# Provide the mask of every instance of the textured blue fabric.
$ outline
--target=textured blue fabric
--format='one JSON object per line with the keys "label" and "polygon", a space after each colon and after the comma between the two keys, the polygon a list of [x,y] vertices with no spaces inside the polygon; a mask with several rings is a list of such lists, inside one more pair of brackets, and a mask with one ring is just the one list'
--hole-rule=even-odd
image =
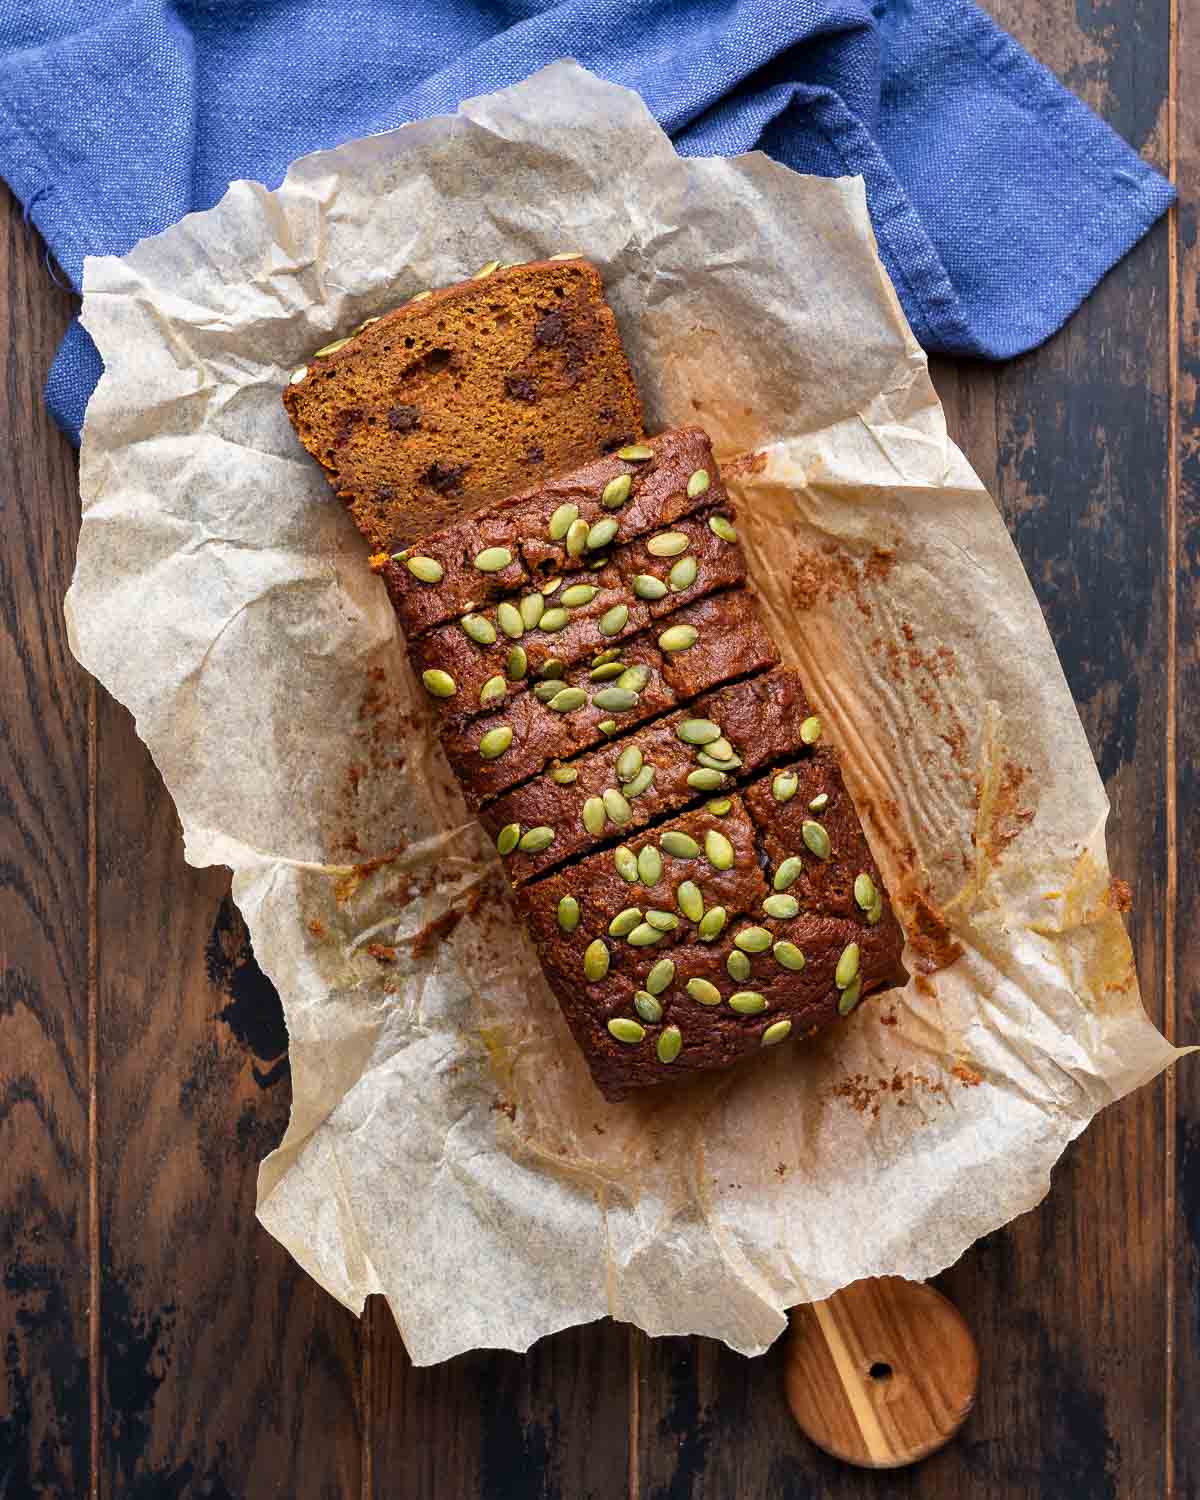
{"label": "textured blue fabric", "polygon": [[[880,250],[916,335],[927,349],[994,358],[1008,357],[1045,339],[1166,208],[1174,195],[1169,185],[968,0],[634,0],[152,0],[0,0],[0,169],[77,287],[85,254],[124,253],[139,239],[219,200],[232,178],[249,177],[277,186],[292,158],[458,105],[461,99],[507,85],[564,55],[638,91],[684,154],[726,154],[759,147],[797,170],[828,175],[863,174]],[[62,344],[47,385],[47,402],[61,426],[76,438],[101,362],[87,335],[76,324]]]}

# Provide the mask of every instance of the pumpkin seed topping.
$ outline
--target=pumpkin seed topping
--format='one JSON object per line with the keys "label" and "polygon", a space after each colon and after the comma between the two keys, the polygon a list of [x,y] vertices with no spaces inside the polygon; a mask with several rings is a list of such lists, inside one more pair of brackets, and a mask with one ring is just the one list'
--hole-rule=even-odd
{"label": "pumpkin seed topping", "polygon": [[847,989],[858,975],[860,967],[860,948],[856,942],[852,942],[845,947],[840,956],[835,971],[835,984],[840,989]]}
{"label": "pumpkin seed topping", "polygon": [[767,1003],[765,998],[761,993],[747,990],[735,992],[729,999],[729,1005],[737,1013],[746,1015],[759,1014],[767,1008]]}
{"label": "pumpkin seed topping", "polygon": [[571,526],[579,518],[579,511],[577,506],[568,502],[557,507],[550,518],[548,531],[550,540],[557,542],[565,538]]}
{"label": "pumpkin seed topping", "polygon": [[719,905],[708,908],[698,926],[697,931],[702,941],[712,941],[719,935],[726,925],[727,915],[725,908]]}
{"label": "pumpkin seed topping", "polygon": [[763,900],[763,911],[772,918],[784,920],[795,917],[799,911],[799,901],[794,897],[787,894],[772,894]]}
{"label": "pumpkin seed topping", "polygon": [[856,904],[865,912],[869,912],[875,903],[877,892],[874,883],[869,874],[864,872],[855,877],[853,889]]}
{"label": "pumpkin seed topping", "polygon": [[628,1045],[636,1045],[644,1039],[646,1034],[645,1029],[641,1024],[631,1018],[621,1017],[616,1017],[608,1021],[607,1028],[611,1035],[617,1040]]}
{"label": "pumpkin seed topping", "polygon": [[517,846],[520,836],[520,823],[511,823],[502,828],[496,839],[496,847],[499,854],[504,857],[511,853]]}
{"label": "pumpkin seed topping", "polygon": [[750,977],[752,970],[751,962],[748,956],[740,950],[735,949],[730,952],[726,960],[726,969],[732,979],[736,982],[743,982]]}
{"label": "pumpkin seed topping", "polygon": [[513,731],[510,725],[501,725],[485,733],[481,738],[479,744],[479,753],[485,759],[490,760],[498,758],[511,746],[513,738]]}
{"label": "pumpkin seed topping", "polygon": [[677,904],[685,916],[694,923],[699,923],[704,914],[704,906],[702,894],[695,882],[689,880],[682,882],[676,893]]}
{"label": "pumpkin seed topping", "polygon": [[620,661],[610,661],[592,669],[589,675],[591,681],[600,682],[611,681],[620,677],[626,669]]}
{"label": "pumpkin seed topping", "polygon": [[594,551],[606,546],[616,537],[619,527],[618,521],[611,517],[606,517],[593,524],[589,529],[586,541],[587,550]]}
{"label": "pumpkin seed topping", "polygon": [[490,573],[502,571],[512,563],[512,553],[508,548],[501,546],[494,546],[482,550],[473,560],[473,565],[478,571]]}
{"label": "pumpkin seed topping", "polygon": [[524,648],[517,646],[510,650],[506,659],[506,674],[510,681],[519,681],[525,678],[528,668],[528,658]]}
{"label": "pumpkin seed topping", "polygon": [[678,1027],[673,1024],[664,1028],[657,1040],[656,1051],[659,1061],[664,1064],[669,1064],[677,1058],[682,1048],[682,1035]]}
{"label": "pumpkin seed topping", "polygon": [[625,795],[631,799],[641,795],[650,787],[654,780],[655,774],[655,767],[646,763],[633,779],[625,787]]}
{"label": "pumpkin seed topping", "polygon": [[636,596],[644,600],[655,601],[662,599],[668,593],[668,587],[662,580],[651,574],[636,574],[632,581],[633,590]]}
{"label": "pumpkin seed topping", "polygon": [[645,444],[636,443],[620,448],[617,452],[618,457],[627,461],[635,461],[640,462],[653,458],[653,450]]}
{"label": "pumpkin seed topping", "polygon": [[676,736],[684,743],[695,746],[703,746],[722,737],[719,725],[710,720],[701,718],[688,718],[676,725]]}
{"label": "pumpkin seed topping", "polygon": [[544,611],[538,623],[538,628],[545,633],[555,633],[563,629],[569,623],[570,615],[566,608],[556,607]]}
{"label": "pumpkin seed topping", "polygon": [[560,928],[568,932],[573,932],[578,925],[580,917],[580,905],[574,896],[566,895],[559,900],[557,911],[557,918]]}
{"label": "pumpkin seed topping", "polygon": [[581,556],[586,549],[590,527],[588,522],[580,518],[573,521],[568,528],[565,539],[565,548],[569,557],[577,558]]}
{"label": "pumpkin seed topping", "polygon": [[638,990],[634,997],[634,1007],[642,1021],[652,1024],[660,1023],[663,1013],[663,1008],[661,1002],[646,990]]}
{"label": "pumpkin seed topping", "polygon": [[506,697],[506,680],[503,675],[497,674],[488,679],[480,690],[479,699],[480,706],[486,708],[494,707]]}
{"label": "pumpkin seed topping", "polygon": [[798,776],[791,773],[779,773],[772,779],[772,794],[775,800],[782,804],[794,797],[798,789]]}
{"label": "pumpkin seed topping", "polygon": [[[511,638],[519,639],[524,632],[525,627],[521,613],[511,602],[503,601],[497,607],[497,622],[504,633]],[[541,595],[531,596],[541,601]]]}
{"label": "pumpkin seed topping", "polygon": [[773,955],[778,963],[784,968],[794,972],[800,972],[805,966],[805,958],[801,950],[793,943],[786,941],[780,941],[773,945]]}
{"label": "pumpkin seed topping", "polygon": [[719,989],[709,981],[700,977],[695,977],[687,981],[686,989],[690,997],[701,1004],[708,1006],[715,1006],[720,1004],[722,998]]}
{"label": "pumpkin seed topping", "polygon": [[598,938],[590,943],[585,951],[583,967],[586,978],[591,982],[598,982],[606,977],[609,970],[610,954],[604,941]]}
{"label": "pumpkin seed topping", "polygon": [[761,1046],[772,1046],[783,1042],[790,1034],[792,1027],[791,1020],[785,1018],[774,1023],[766,1028],[761,1037]]}
{"label": "pumpkin seed topping", "polygon": [[803,861],[797,856],[789,856],[782,861],[775,873],[773,880],[773,889],[777,892],[786,891],[799,878],[803,871]]}
{"label": "pumpkin seed topping", "polygon": [[521,621],[525,629],[533,629],[538,625],[546,609],[545,598],[541,592],[537,592],[526,595],[520,600],[519,613]]}
{"label": "pumpkin seed topping", "polygon": [[628,846],[622,845],[615,849],[613,855],[614,865],[619,875],[628,883],[635,883],[638,879],[638,869],[636,857]]}
{"label": "pumpkin seed topping", "polygon": [[802,825],[802,837],[807,848],[820,859],[827,860],[831,853],[831,845],[829,837],[825,829],[818,823],[811,821],[805,821]]}
{"label": "pumpkin seed topping", "polygon": [[560,604],[569,609],[575,609],[586,605],[591,602],[599,591],[597,586],[582,583],[573,585],[565,589],[560,597]]}
{"label": "pumpkin seed topping", "polygon": [[668,652],[675,652],[689,649],[698,640],[698,631],[692,625],[677,625],[668,628],[659,635],[658,644],[661,649]]}
{"label": "pumpkin seed topping", "polygon": [[606,788],[602,795],[602,802],[608,817],[616,826],[622,826],[630,821],[632,817],[632,808],[623,794],[615,788]]}
{"label": "pumpkin seed topping", "polygon": [[616,712],[626,712],[636,707],[639,701],[638,694],[615,685],[602,689],[593,695],[592,701],[595,707],[604,710]]}
{"label": "pumpkin seed topping", "polygon": [[674,979],[676,968],[674,961],[668,958],[661,958],[651,968],[646,979],[646,988],[651,994],[658,996],[667,989]]}
{"label": "pumpkin seed topping", "polygon": [[730,797],[711,799],[706,805],[706,810],[717,816],[725,816],[731,810],[732,802]]}
{"label": "pumpkin seed topping", "polygon": [[629,617],[629,607],[623,603],[614,606],[603,614],[597,623],[597,627],[602,635],[609,636],[619,633],[627,624]]}
{"label": "pumpkin seed topping", "polygon": [[556,836],[554,829],[544,825],[529,829],[521,836],[518,846],[523,852],[533,854],[542,852],[554,842]]}
{"label": "pumpkin seed topping", "polygon": [[718,870],[726,870],[733,867],[735,860],[735,853],[733,845],[725,835],[716,829],[709,829],[705,836],[705,854],[708,861]]}
{"label": "pumpkin seed topping", "polygon": [[695,583],[699,570],[699,565],[695,557],[682,557],[671,569],[668,576],[671,591],[675,593],[683,592]]}
{"label": "pumpkin seed topping", "polygon": [[494,644],[497,638],[495,628],[487,618],[478,614],[467,614],[460,621],[460,626],[466,635],[477,644],[487,646]]}
{"label": "pumpkin seed topping", "polygon": [[625,504],[631,494],[632,480],[630,475],[626,473],[615,477],[606,484],[601,496],[601,505],[607,509],[618,509]]}
{"label": "pumpkin seed topping", "polygon": [[700,850],[698,842],[687,834],[679,830],[672,829],[664,832],[660,837],[659,842],[662,849],[674,857],[682,859],[695,859],[699,854]]}
{"label": "pumpkin seed topping", "polygon": [[651,945],[661,940],[666,935],[647,922],[643,922],[629,934],[628,940],[631,945],[637,947]]}
{"label": "pumpkin seed topping", "polygon": [[434,559],[420,555],[407,558],[405,564],[409,572],[420,581],[431,584],[440,582],[444,576],[444,570],[441,564]]}
{"label": "pumpkin seed topping", "polygon": [[433,696],[440,698],[447,698],[455,695],[457,691],[456,681],[447,673],[439,669],[428,669],[422,672],[422,683],[428,693]]}
{"label": "pumpkin seed topping", "polygon": [[661,878],[662,870],[662,860],[658,850],[653,844],[647,844],[639,852],[637,858],[638,879],[642,885],[649,887],[656,885]]}
{"label": "pumpkin seed topping", "polygon": [[710,477],[707,471],[702,468],[693,472],[687,481],[686,492],[689,498],[696,498],[707,491],[710,486]]}
{"label": "pumpkin seed topping", "polygon": [[822,732],[821,720],[816,716],[810,716],[802,722],[800,729],[800,735],[802,742],[806,745],[814,745],[820,740]]}
{"label": "pumpkin seed topping", "polygon": [[647,552],[652,556],[660,558],[676,557],[685,552],[691,544],[687,534],[676,531],[667,531],[651,537],[645,544]]}
{"label": "pumpkin seed topping", "polygon": [[642,751],[635,745],[630,745],[623,750],[617,759],[615,768],[618,780],[623,783],[630,782],[642,767],[644,759]]}
{"label": "pumpkin seed topping", "polygon": [[606,816],[602,800],[598,797],[593,796],[586,799],[582,809],[582,821],[587,832],[596,837],[603,832],[606,820]]}
{"label": "pumpkin seed topping", "polygon": [[642,909],[635,906],[624,909],[613,918],[609,925],[608,930],[609,935],[616,938],[626,937],[642,921],[643,915]]}
{"label": "pumpkin seed topping", "polygon": [[737,543],[738,535],[736,529],[724,515],[714,515],[708,522],[710,530],[720,539],[728,543]]}
{"label": "pumpkin seed topping", "polygon": [[559,766],[552,769],[550,774],[553,781],[559,785],[571,785],[578,779],[578,770],[571,766]]}
{"label": "pumpkin seed topping", "polygon": [[580,687],[566,687],[559,690],[549,701],[547,706],[554,712],[565,713],[574,711],[586,705],[587,701],[587,693]]}
{"label": "pumpkin seed topping", "polygon": [[848,1015],[858,1004],[862,993],[862,980],[860,974],[839,994],[838,1007],[839,1015],[844,1016]]}

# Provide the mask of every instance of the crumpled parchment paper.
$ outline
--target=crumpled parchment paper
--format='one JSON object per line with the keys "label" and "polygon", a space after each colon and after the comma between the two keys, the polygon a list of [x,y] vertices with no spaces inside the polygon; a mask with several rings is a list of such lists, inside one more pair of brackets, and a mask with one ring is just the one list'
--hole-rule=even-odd
{"label": "crumpled parchment paper", "polygon": [[[258,959],[284,996],[295,1099],[287,1138],[260,1170],[259,1219],[332,1294],[355,1310],[382,1292],[418,1365],[476,1346],[523,1348],[545,1333],[611,1313],[654,1334],[698,1332],[759,1352],[785,1327],[784,1309],[870,1274],[928,1277],[1046,1193],[1051,1165],[1100,1108],[1151,1078],[1177,1055],[1145,1018],[1104,847],[1105,795],[1035,599],[996,508],[947,434],[926,366],[877,257],[860,181],[802,178],[762,157],[680,160],[636,96],[564,62],[459,111],[298,161],[278,192],[238,182],[217,207],[86,270],[84,318],[107,367],[83,434],[83,531],[67,611],[74,653],[132,712],[180,811],[189,862],[229,864]],[[654,428],[700,420],[730,464],[756,580],[785,651],[805,672],[908,930],[910,981],[811,1044],[787,1046],[732,1072],[607,1106],[594,1089],[509,905],[497,860],[459,800],[364,544],[285,421],[280,389],[314,348],[425,287],[455,281],[490,259],[522,259],[580,248],[601,266]]]}

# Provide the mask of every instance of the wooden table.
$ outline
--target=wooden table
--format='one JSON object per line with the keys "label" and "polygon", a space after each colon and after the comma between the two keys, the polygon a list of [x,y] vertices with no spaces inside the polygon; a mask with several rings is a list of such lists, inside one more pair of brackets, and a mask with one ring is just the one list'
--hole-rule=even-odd
{"label": "wooden table", "polygon": [[[298,1271],[253,1219],[256,1164],[283,1131],[290,1093],[281,1010],[248,952],[224,872],[185,867],[174,811],[126,713],[77,667],[67,649],[60,605],[72,568],[79,512],[74,455],[43,412],[40,386],[74,301],[50,280],[40,243],[9,198],[0,215],[0,348],[5,350],[0,458],[0,1324],[7,1387],[0,1395],[0,1496],[346,1500],[534,1500],[738,1500],[922,1496],[934,1500],[1152,1500],[1200,1496],[1200,1064],[1188,1065],[1105,1113],[1065,1157],[1041,1208],[976,1245],[939,1283],[974,1326],[984,1362],[980,1403],[954,1445],[919,1468],[887,1477],[841,1468],[801,1438],[783,1404],[780,1347],[752,1362],[700,1338],[652,1340],[610,1321],[547,1338],[527,1356],[481,1352],[426,1371],[412,1369],[385,1306],[372,1304],[360,1325]],[[1001,505],[1044,608],[1114,806],[1109,841],[1114,870],[1133,886],[1132,930],[1146,1005],[1167,1034],[1198,1041],[1200,880],[1190,841],[1200,809],[1200,248],[1200,11],[1157,0],[1000,0],[997,17],[1179,185],[1184,205],[1145,239],[1048,346],[1002,367],[936,362],[935,377],[953,432]]]}

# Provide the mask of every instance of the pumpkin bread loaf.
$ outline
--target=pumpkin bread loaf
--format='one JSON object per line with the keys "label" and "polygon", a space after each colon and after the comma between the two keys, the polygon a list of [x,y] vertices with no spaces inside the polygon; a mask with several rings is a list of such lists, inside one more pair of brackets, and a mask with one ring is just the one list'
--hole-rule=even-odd
{"label": "pumpkin bread loaf", "polygon": [[374,552],[388,554],[490,503],[635,441],[643,431],[640,401],[597,270],[581,257],[493,268],[464,283],[425,293],[333,344],[294,375],[283,402],[302,444],[323,468]]}

